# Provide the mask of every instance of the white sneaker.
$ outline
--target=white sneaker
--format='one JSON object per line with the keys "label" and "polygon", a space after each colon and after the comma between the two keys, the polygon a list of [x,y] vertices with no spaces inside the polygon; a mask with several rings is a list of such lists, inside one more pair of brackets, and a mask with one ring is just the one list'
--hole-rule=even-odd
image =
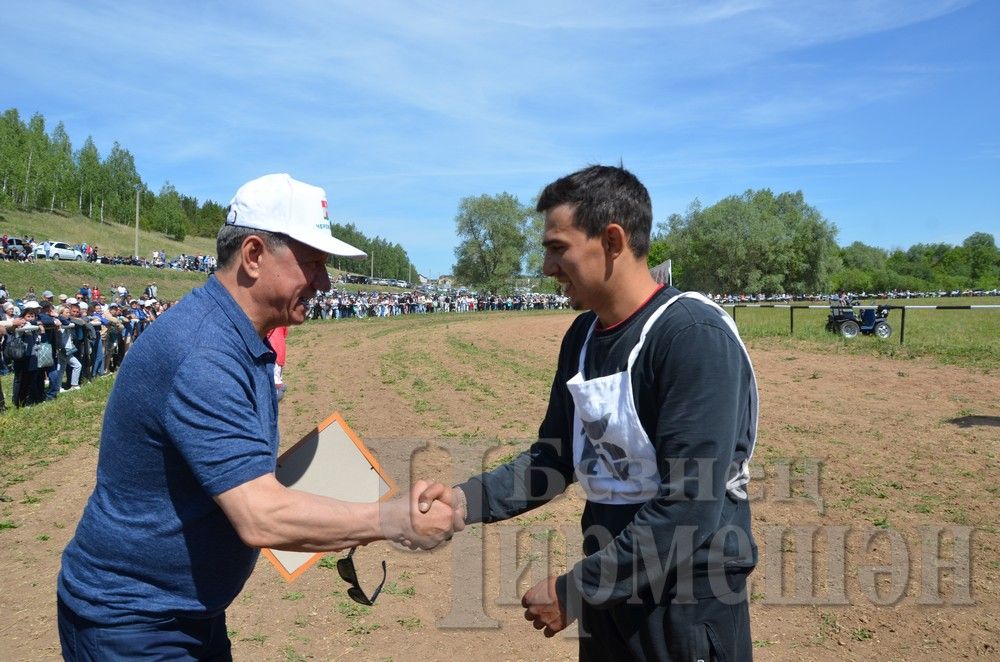
{"label": "white sneaker", "polygon": [[81,386],[77,385],[73,386],[72,386],[70,390],[80,390],[81,388]]}
{"label": "white sneaker", "polygon": [[62,388],[60,389],[60,393],[64,393],[69,392],[70,389]]}

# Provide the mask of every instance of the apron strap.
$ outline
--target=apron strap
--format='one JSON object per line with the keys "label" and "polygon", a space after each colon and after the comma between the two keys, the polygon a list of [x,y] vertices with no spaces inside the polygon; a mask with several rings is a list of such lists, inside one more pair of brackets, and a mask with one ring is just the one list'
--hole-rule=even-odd
{"label": "apron strap", "polygon": [[[734,321],[723,308],[700,293],[689,291],[674,296],[658,308],[645,323],[638,341],[629,354],[627,369],[629,374],[644,344],[646,337],[652,326],[671,304],[681,298],[693,298],[707,304],[718,312],[724,322],[734,334],[750,367],[752,384],[750,410],[752,434],[748,456],[732,473],[726,484],[727,491],[735,498],[744,499],[749,498],[745,489],[750,480],[749,463],[755,449],[758,430],[759,408],[759,399],[756,375],[748,352]],[[598,320],[595,318],[588,331],[587,336],[579,356],[579,373],[584,374],[585,355]]]}
{"label": "apron strap", "polygon": [[752,436],[748,456],[733,473],[727,481],[726,486],[727,490],[733,497],[746,500],[748,496],[745,488],[750,480],[749,462],[752,458],[755,448],[758,430],[759,410],[759,396],[756,375],[748,352],[734,321],[723,308],[700,293],[694,292],[687,292],[686,294],[706,303],[716,310],[725,323],[732,331],[739,344],[750,367],[752,384],[750,414],[751,418]]}
{"label": "apron strap", "polygon": [[634,363],[644,344],[645,339],[653,324],[672,303],[681,298],[692,298],[707,304],[718,312],[723,321],[732,332],[739,344],[751,370],[751,402],[750,411],[752,434],[747,459],[734,468],[726,484],[727,491],[735,498],[746,500],[748,496],[745,488],[750,479],[749,463],[755,449],[758,430],[759,408],[759,399],[756,375],[748,352],[734,321],[723,308],[700,293],[691,291],[677,294],[657,309],[645,324],[638,342],[629,355],[628,370],[630,374]]}
{"label": "apron strap", "polygon": [[582,374],[584,373],[585,359],[586,352],[589,345],[589,342],[599,320],[595,314],[595,320],[590,326],[584,343],[579,354],[578,367],[578,373]]}
{"label": "apron strap", "polygon": [[644,325],[639,339],[637,343],[630,352],[628,360],[627,369],[630,374],[635,361],[644,344],[646,337],[652,326],[669,306],[679,299],[685,297],[692,293],[683,292],[672,297],[658,308],[650,317]]}

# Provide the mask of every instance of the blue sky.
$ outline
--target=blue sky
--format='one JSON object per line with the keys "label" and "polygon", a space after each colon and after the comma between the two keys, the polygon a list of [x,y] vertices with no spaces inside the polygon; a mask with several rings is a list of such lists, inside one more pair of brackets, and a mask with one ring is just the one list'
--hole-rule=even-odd
{"label": "blue sky", "polygon": [[547,182],[587,164],[624,162],[650,188],[656,222],[700,199],[706,205],[749,188],[803,191],[807,200],[838,226],[841,245],[857,240],[887,248],[931,241],[960,242],[975,230],[1000,234],[997,195],[1000,191],[1000,3],[993,0],[698,0],[667,2],[512,1],[503,3],[345,2],[286,0],[279,2],[6,2],[0,12],[0,107],[43,113],[51,126],[62,119],[77,148],[91,134],[104,156],[115,139],[134,154],[142,178],[156,191],[168,179],[183,193],[226,203],[241,183],[261,174],[284,171],[327,190],[332,218],[403,244],[422,274],[449,273],[454,261],[454,216],[462,196],[511,192],[527,204]]}

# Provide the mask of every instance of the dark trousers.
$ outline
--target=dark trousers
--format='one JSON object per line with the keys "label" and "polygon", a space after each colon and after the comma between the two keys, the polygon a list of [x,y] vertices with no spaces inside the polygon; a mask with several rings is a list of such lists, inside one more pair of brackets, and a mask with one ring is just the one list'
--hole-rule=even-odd
{"label": "dark trousers", "polygon": [[12,399],[13,403],[16,407],[21,407],[36,404],[45,400],[44,384],[45,372],[39,369],[31,370],[15,370]]}
{"label": "dark trousers", "polygon": [[668,601],[663,604],[623,604],[607,609],[597,609],[583,603],[580,620],[579,659],[584,662],[635,660],[646,661],[679,662],[711,661],[740,662],[752,660],[753,654],[745,576],[729,583],[735,591],[728,594],[694,599],[691,603]]}
{"label": "dark trousers", "polygon": [[145,659],[170,660],[197,660],[215,662],[232,662],[231,645],[227,634],[224,613],[209,619],[166,618],[150,623],[114,625],[102,625],[81,618],[58,600],[58,626],[63,658],[68,662],[96,662]]}

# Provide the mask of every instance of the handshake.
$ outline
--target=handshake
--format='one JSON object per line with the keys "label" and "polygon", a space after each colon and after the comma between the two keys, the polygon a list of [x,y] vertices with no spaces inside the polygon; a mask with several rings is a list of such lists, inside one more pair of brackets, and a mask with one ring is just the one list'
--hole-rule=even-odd
{"label": "handshake", "polygon": [[419,480],[411,488],[408,496],[402,496],[385,503],[380,509],[380,523],[383,536],[386,540],[398,543],[410,549],[429,550],[452,538],[453,534],[464,529],[466,516],[466,498],[461,489],[449,487],[443,484]]}
{"label": "handshake", "polygon": [[[467,512],[466,494],[460,489],[449,487],[440,483],[430,483],[421,480],[416,482],[411,489],[408,497],[399,497],[385,504],[380,512],[383,538],[399,543],[410,549],[429,550],[450,539],[454,533],[464,529]],[[565,628],[572,620],[565,607],[557,597],[556,576],[551,576],[540,581],[525,593],[522,600],[526,618],[548,638]]]}

